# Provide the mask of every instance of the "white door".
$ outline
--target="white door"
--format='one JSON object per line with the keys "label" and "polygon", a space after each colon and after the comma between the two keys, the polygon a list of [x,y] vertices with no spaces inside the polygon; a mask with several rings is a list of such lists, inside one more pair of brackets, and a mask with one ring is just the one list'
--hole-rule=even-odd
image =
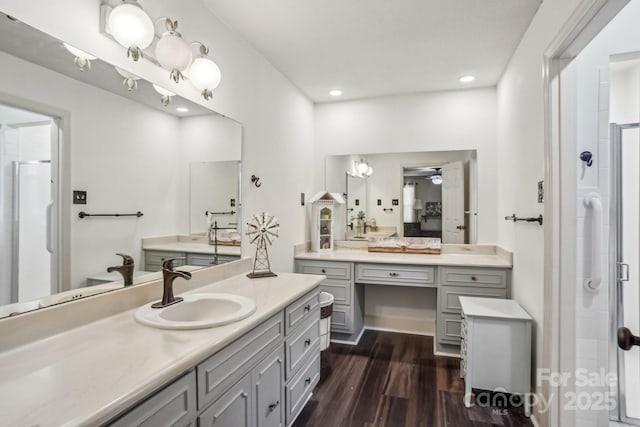
{"label": "white door", "polygon": [[465,243],[465,229],[464,204],[464,164],[461,160],[443,165],[442,170],[442,243],[457,244]]}

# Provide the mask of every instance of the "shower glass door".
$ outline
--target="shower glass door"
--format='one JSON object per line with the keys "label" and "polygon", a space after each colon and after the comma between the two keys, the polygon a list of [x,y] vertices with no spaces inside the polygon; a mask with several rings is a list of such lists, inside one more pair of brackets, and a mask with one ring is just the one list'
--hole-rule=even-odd
{"label": "shower glass door", "polygon": [[640,343],[633,345],[634,337],[640,335],[640,177],[640,124],[613,125],[611,129],[614,153],[613,170],[614,187],[613,191],[615,211],[612,221],[616,241],[614,245],[615,251],[615,279],[610,283],[617,283],[612,292],[612,300],[614,304],[615,319],[612,331],[612,347],[611,360],[617,361],[618,385],[618,398],[617,419],[632,424],[640,424]]}

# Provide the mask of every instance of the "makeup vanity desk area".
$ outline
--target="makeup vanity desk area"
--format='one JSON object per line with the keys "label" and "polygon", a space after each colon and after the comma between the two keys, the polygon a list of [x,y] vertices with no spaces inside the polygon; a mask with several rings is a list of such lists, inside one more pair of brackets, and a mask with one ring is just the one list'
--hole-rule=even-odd
{"label": "makeup vanity desk area", "polygon": [[[368,252],[366,242],[349,242],[337,241],[333,252],[310,252],[304,243],[295,247],[295,269],[297,273],[326,275],[326,280],[320,285],[320,290],[334,294],[334,303],[331,325],[332,340],[356,344],[365,328],[370,327],[431,335],[435,332],[435,350],[440,353],[459,354],[461,335],[461,311],[459,296],[468,296],[498,298],[511,298],[511,286],[512,253],[498,246],[490,245],[442,245],[441,255]],[[426,326],[419,331],[409,330],[389,324],[376,323],[365,309],[365,290],[370,286],[394,286],[394,304],[404,300],[407,305],[435,306],[435,314],[426,319],[413,319]],[[425,288],[425,292],[416,294],[416,288]],[[415,311],[408,307],[407,317],[411,317],[410,312]],[[379,299],[372,304],[384,304]],[[408,319],[398,319],[400,323]]]}

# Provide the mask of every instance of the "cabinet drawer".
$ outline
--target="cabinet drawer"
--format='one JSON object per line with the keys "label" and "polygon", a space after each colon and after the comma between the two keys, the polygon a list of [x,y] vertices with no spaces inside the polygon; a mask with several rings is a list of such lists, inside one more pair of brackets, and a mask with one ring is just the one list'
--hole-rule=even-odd
{"label": "cabinet drawer", "polygon": [[[145,264],[158,264],[162,265],[163,262],[169,259],[174,258],[184,258],[186,254],[183,252],[156,251],[155,251],[145,251]],[[174,266],[180,266],[185,264],[185,260],[174,260]]]}
{"label": "cabinet drawer", "polygon": [[435,287],[435,267],[431,266],[416,266],[404,265],[382,264],[374,264],[358,263],[356,266],[356,283],[365,283],[389,285],[413,286],[424,287]]}
{"label": "cabinet drawer", "polygon": [[334,304],[333,310],[331,318],[331,332],[346,333],[350,334],[353,333],[353,318],[352,309],[350,306],[338,305]]}
{"label": "cabinet drawer", "polygon": [[220,396],[233,384],[279,343],[283,335],[283,323],[282,316],[280,313],[258,326],[242,337],[229,345],[197,366],[198,388],[198,408],[201,409]]}
{"label": "cabinet drawer", "polygon": [[334,304],[343,304],[350,305],[352,300],[352,296],[353,286],[351,281],[347,280],[329,279],[325,279],[320,286],[320,291],[328,292],[334,296]]}
{"label": "cabinet drawer", "polygon": [[440,267],[440,283],[444,286],[464,286],[471,287],[494,288],[507,289],[507,284],[508,270],[502,269],[474,268],[448,267]]}
{"label": "cabinet drawer", "polygon": [[109,425],[113,427],[146,426],[150,427],[163,426],[187,426],[192,424],[196,415],[196,381],[195,372],[192,371],[171,384],[162,390],[155,394]]}
{"label": "cabinet drawer", "polygon": [[308,365],[303,368],[300,373],[293,378],[286,386],[286,419],[287,425],[291,425],[304,406],[314,388],[318,383],[320,375],[320,354],[317,354]]}
{"label": "cabinet drawer", "polygon": [[292,336],[286,340],[286,378],[289,379],[304,365],[310,360],[312,354],[319,354],[319,346],[320,326],[319,319],[309,319],[312,321],[307,325],[303,325],[300,332],[292,334]]}
{"label": "cabinet drawer", "polygon": [[324,275],[329,279],[337,279],[352,280],[352,263],[342,262],[322,261],[296,260],[296,273]]}
{"label": "cabinet drawer", "polygon": [[312,318],[319,319],[319,290],[315,290],[300,298],[288,306],[285,311],[285,335],[290,333],[299,325],[305,323],[307,319]]}
{"label": "cabinet drawer", "polygon": [[239,259],[239,257],[232,256],[228,255],[218,255],[218,264],[214,264],[214,255],[210,254],[197,254],[187,253],[187,259],[186,264],[190,265],[199,266],[209,266],[222,264],[228,262],[234,261]]}
{"label": "cabinet drawer", "polygon": [[480,287],[457,287],[450,286],[446,287],[442,287],[438,292],[439,304],[439,312],[448,313],[460,315],[461,309],[459,298],[461,296],[469,296],[493,298],[507,298],[507,290],[505,289],[488,288]]}
{"label": "cabinet drawer", "polygon": [[461,335],[461,319],[460,315],[441,314],[438,319],[438,341],[441,343],[457,345],[460,345]]}

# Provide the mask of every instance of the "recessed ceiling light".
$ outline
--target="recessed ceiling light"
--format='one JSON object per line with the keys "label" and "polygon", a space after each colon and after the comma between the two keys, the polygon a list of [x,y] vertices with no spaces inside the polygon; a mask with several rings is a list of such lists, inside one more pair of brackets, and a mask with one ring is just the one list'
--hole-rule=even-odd
{"label": "recessed ceiling light", "polygon": [[460,77],[459,81],[463,83],[467,83],[471,82],[475,80],[475,77],[471,75],[466,75],[461,77]]}
{"label": "recessed ceiling light", "polygon": [[330,95],[335,97],[340,96],[341,96],[343,92],[341,90],[335,89],[336,90],[331,90],[329,93]]}
{"label": "recessed ceiling light", "polygon": [[185,113],[189,111],[189,109],[185,107],[178,107],[177,106],[176,111],[183,113]]}

